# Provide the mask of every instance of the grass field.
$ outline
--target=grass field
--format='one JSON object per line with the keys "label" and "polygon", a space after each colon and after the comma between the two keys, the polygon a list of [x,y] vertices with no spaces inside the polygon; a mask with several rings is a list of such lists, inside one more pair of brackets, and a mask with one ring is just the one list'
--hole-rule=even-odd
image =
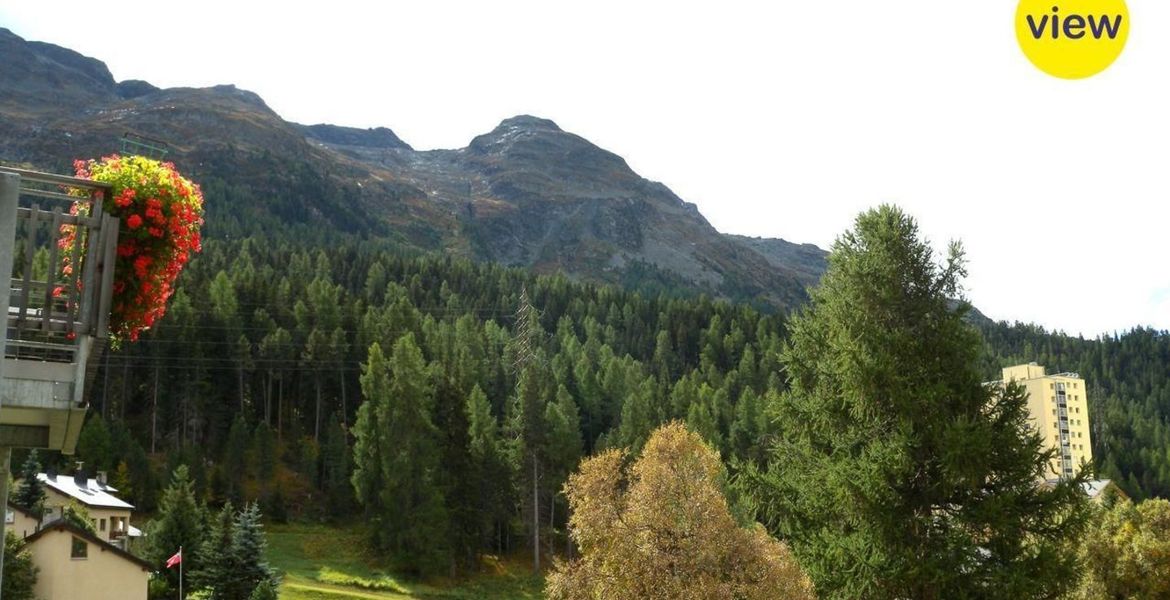
{"label": "grass field", "polygon": [[286,600],[335,600],[358,599],[381,600],[465,600],[477,599],[534,600],[541,597],[541,580],[533,576],[524,565],[508,561],[488,560],[483,573],[458,582],[437,581],[422,583],[397,577],[379,568],[379,560],[365,549],[361,532],[353,527],[335,527],[320,525],[289,524],[268,526],[269,561],[283,576],[280,598]]}

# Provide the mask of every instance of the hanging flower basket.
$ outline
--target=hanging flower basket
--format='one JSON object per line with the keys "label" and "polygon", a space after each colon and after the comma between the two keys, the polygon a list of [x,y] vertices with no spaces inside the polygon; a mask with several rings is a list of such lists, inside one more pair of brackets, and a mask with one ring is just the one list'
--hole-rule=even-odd
{"label": "hanging flower basket", "polygon": [[[112,197],[101,202],[106,212],[120,219],[121,224],[114,273],[112,304],[109,326],[112,342],[116,344],[123,339],[136,340],[141,332],[151,327],[165,312],[167,302],[173,292],[176,279],[193,252],[201,251],[200,228],[203,222],[203,199],[199,186],[180,175],[171,164],[139,156],[121,157],[113,154],[99,160],[75,161],[74,166],[78,177],[110,184]],[[64,227],[60,245],[66,249],[85,241],[77,239],[76,230]],[[76,214],[90,210],[88,202],[74,202],[71,213]]]}

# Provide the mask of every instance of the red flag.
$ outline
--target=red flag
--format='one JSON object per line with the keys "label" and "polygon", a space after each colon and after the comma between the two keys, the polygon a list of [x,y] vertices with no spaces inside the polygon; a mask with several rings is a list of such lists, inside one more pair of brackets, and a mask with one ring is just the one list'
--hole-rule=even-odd
{"label": "red flag", "polygon": [[181,548],[178,552],[171,557],[167,559],[166,564],[165,563],[166,568],[172,568],[182,562],[182,552]]}

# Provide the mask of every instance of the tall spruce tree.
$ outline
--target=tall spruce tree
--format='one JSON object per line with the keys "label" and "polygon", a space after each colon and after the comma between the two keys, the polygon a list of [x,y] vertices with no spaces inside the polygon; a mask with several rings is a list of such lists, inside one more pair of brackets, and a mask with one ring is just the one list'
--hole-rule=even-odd
{"label": "tall spruce tree", "polygon": [[511,484],[510,471],[500,437],[497,418],[491,413],[491,404],[486,395],[479,386],[475,386],[467,398],[467,409],[469,420],[469,447],[474,467],[472,475],[478,490],[474,511],[481,517],[479,522],[481,545],[490,548],[495,541],[497,551],[501,550],[509,515]]}
{"label": "tall spruce tree", "polygon": [[952,244],[946,263],[936,265],[929,245],[920,239],[915,221],[895,207],[884,206],[859,215],[854,228],[835,242],[827,271],[808,306],[790,321],[790,342],[782,357],[791,386],[773,408],[780,433],[765,470],[746,477],[772,530],[789,540],[823,598],[1048,598],[1061,594],[1074,579],[1076,557],[1063,546],[1081,532],[1087,508],[1078,480],[1064,480],[1051,486],[1038,484],[1050,457],[1029,425],[1025,396],[1018,386],[984,386],[978,365],[980,338],[964,320],[969,306],[960,300],[964,261],[960,245]]}
{"label": "tall spruce tree", "polygon": [[325,439],[321,452],[322,472],[322,487],[328,503],[328,514],[335,517],[340,517],[349,513],[352,507],[353,489],[350,483],[351,471],[351,457],[346,439],[346,433],[336,412],[330,420],[326,430]]}
{"label": "tall spruce tree", "polygon": [[386,360],[377,344],[371,347],[361,383],[364,398],[355,427],[355,465],[353,479],[358,498],[370,515],[371,535],[376,547],[391,553],[404,569],[422,573],[434,573],[448,566],[449,547],[447,543],[448,521],[441,485],[439,433],[432,420],[434,393],[423,358],[412,333],[406,333],[396,342],[390,358]]}

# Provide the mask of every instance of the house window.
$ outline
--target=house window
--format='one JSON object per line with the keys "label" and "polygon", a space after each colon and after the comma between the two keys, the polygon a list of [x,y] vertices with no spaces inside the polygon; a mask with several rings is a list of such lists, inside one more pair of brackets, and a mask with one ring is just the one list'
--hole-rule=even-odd
{"label": "house window", "polygon": [[106,520],[107,519],[104,518],[100,519],[100,523],[99,530],[103,532],[106,531]]}
{"label": "house window", "polygon": [[88,546],[87,542],[82,539],[77,537],[72,537],[71,554],[71,559],[81,559],[79,560],[87,559],[87,554]]}

